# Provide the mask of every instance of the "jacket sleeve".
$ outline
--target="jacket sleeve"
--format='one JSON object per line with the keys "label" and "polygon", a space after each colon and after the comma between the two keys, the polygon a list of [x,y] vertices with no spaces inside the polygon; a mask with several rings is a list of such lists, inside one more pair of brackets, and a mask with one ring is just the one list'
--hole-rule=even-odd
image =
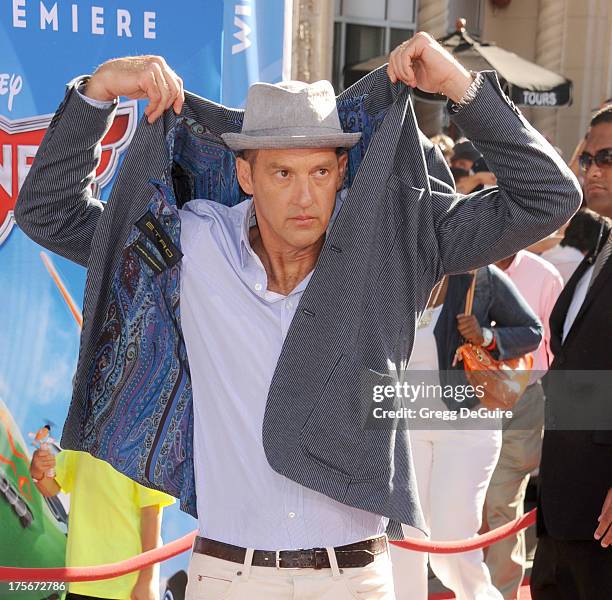
{"label": "jacket sleeve", "polygon": [[93,198],[90,187],[101,156],[101,146],[100,142],[110,127],[114,118],[115,106],[105,109],[98,108],[89,104],[78,95],[75,82],[70,83],[63,101],[54,115],[19,193],[15,208],[15,219],[20,228],[32,239],[44,247],[86,267],[90,253],[91,241],[104,205],[98,200]]}
{"label": "jacket sleeve", "polygon": [[488,268],[491,283],[492,299],[489,314],[489,321],[495,321],[494,329],[499,358],[503,360],[521,356],[538,348],[543,336],[544,330],[542,325],[538,318],[509,277],[499,269],[493,265]]}
{"label": "jacket sleeve", "polygon": [[451,118],[482,153],[489,168],[497,176],[498,186],[467,195],[444,193],[432,190],[434,222],[444,273],[460,273],[489,264],[511,255],[548,235],[566,222],[581,205],[581,192],[577,181],[556,151],[524,118],[519,111],[502,92],[494,72],[486,72],[483,85],[471,102]]}

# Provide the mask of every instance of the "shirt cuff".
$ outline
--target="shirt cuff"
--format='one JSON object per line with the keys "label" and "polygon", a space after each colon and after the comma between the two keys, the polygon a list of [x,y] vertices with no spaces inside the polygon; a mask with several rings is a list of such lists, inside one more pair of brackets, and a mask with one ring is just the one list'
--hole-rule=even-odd
{"label": "shirt cuff", "polygon": [[488,331],[488,335],[483,335],[484,339],[482,343],[485,350],[489,350],[489,353],[497,348],[497,339],[495,336],[495,332],[487,327],[483,327],[483,334]]}
{"label": "shirt cuff", "polygon": [[87,82],[87,80],[81,80],[75,87],[77,94],[87,103],[92,106],[96,108],[103,109],[107,109],[118,103],[118,99],[107,101],[99,100],[91,98],[85,95],[84,92]]}

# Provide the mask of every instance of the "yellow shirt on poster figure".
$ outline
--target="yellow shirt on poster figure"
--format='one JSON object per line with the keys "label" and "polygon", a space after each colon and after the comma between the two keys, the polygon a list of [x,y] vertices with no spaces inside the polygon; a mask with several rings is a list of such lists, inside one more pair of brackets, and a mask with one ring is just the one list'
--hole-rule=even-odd
{"label": "yellow shirt on poster figure", "polygon": [[[116,471],[105,461],[99,460],[84,452],[65,450],[56,455],[55,480],[63,491],[70,494],[70,505],[66,557],[66,565],[70,567],[92,566],[114,563],[141,554],[141,508],[156,505],[163,507],[175,502],[171,496],[142,486]],[[69,583],[69,591],[76,594],[121,600],[129,598],[138,577],[138,572],[102,581]]]}

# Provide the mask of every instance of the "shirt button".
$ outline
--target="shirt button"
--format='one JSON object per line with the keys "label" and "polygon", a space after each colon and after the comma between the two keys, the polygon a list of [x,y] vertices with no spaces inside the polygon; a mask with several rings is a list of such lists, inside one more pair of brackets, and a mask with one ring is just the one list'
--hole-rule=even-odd
{"label": "shirt button", "polygon": [[290,300],[287,304],[287,309],[291,310],[293,308],[293,304]]}
{"label": "shirt button", "polygon": [[257,283],[254,285],[254,289],[257,291],[261,291],[263,286],[262,285],[261,283]]}
{"label": "shirt button", "polygon": [[292,519],[296,516],[296,513],[294,512],[289,512],[288,515],[289,518]]}

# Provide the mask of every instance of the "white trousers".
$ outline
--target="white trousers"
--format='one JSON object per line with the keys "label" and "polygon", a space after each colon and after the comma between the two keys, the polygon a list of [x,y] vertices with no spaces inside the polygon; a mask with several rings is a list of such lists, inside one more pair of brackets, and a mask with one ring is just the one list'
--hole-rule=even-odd
{"label": "white trousers", "polygon": [[391,561],[387,553],[376,555],[374,561],[365,567],[339,569],[333,548],[328,548],[331,568],[316,569],[282,569],[252,566],[252,549],[248,550],[243,564],[236,563],[193,552],[190,562],[185,600],[395,600],[391,567]]}
{"label": "white trousers", "polygon": [[[501,447],[501,431],[470,430],[460,431],[447,429],[434,431],[416,430],[410,432],[411,443],[419,496],[425,519],[430,531],[431,539],[438,541],[468,539],[476,535],[482,524],[482,512],[488,485],[499,456]],[[492,585],[489,572],[483,560],[482,550],[453,554],[427,554],[394,547],[392,555],[397,600],[426,600],[428,596],[427,589],[427,564],[428,558],[433,571],[443,584],[454,592],[457,600],[503,600],[502,594]],[[411,527],[403,526],[404,536],[425,538],[423,533]]]}

